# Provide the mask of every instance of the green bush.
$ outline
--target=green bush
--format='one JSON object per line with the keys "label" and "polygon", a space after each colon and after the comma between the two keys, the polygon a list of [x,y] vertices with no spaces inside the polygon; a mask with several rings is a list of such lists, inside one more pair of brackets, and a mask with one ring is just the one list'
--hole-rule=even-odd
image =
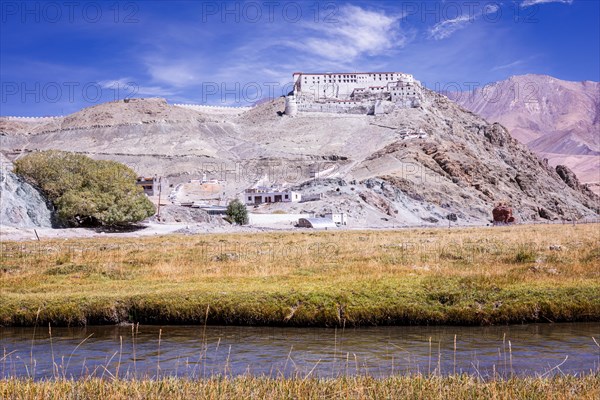
{"label": "green bush", "polygon": [[248,211],[245,205],[238,199],[234,199],[228,205],[226,213],[229,220],[239,225],[245,225],[249,223]]}
{"label": "green bush", "polygon": [[62,151],[51,150],[29,154],[15,162],[15,172],[40,188],[56,208],[59,220],[71,226],[90,225],[122,225],[143,220],[155,213],[154,206],[136,183],[136,174],[131,168],[114,161],[94,160],[86,156]]}

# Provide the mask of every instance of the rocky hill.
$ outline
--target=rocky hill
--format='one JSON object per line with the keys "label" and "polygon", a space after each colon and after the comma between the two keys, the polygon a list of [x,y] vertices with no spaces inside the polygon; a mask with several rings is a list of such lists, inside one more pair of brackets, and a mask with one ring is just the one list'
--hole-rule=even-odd
{"label": "rocky hill", "polygon": [[546,158],[552,166],[564,164],[570,167],[583,183],[589,183],[596,192],[600,194],[600,83],[591,81],[577,82],[570,82],[543,75],[523,75],[510,78],[476,90],[472,93],[452,93],[448,96],[469,110],[481,115],[491,122],[499,122],[510,130],[511,135],[521,141],[542,158]]}
{"label": "rocky hill", "polygon": [[42,128],[34,123],[16,128],[0,121],[0,141],[2,150],[12,159],[30,151],[49,149],[66,149],[87,154],[100,159],[114,159],[130,165],[142,175],[164,175],[174,184],[207,174],[209,178],[223,179],[225,196],[230,199],[260,181],[285,183],[317,200],[300,203],[280,203],[262,206],[254,212],[280,212],[293,213],[342,211],[348,213],[351,227],[374,227],[448,224],[448,218],[460,224],[489,224],[494,203],[505,201],[514,206],[516,218],[521,221],[598,217],[599,198],[575,181],[569,170],[561,167],[561,175],[512,137],[502,125],[490,123],[437,93],[425,91],[421,106],[379,116],[302,113],[295,117],[283,116],[284,102],[281,98],[261,104],[239,115],[213,110],[209,113],[169,105],[161,99],[136,100],[135,107],[122,101],[98,105],[64,118],[62,127]]}

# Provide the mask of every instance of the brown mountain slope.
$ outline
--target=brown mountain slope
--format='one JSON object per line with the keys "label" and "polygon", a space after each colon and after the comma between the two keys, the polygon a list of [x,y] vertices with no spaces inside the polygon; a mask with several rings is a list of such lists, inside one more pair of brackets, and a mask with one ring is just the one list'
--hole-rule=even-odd
{"label": "brown mountain slope", "polygon": [[[600,185],[600,83],[588,81],[580,82],[570,82],[543,75],[523,75],[510,78],[476,90],[471,93],[452,93],[448,96],[467,109],[481,115],[491,122],[499,122],[509,129],[512,136],[524,143],[542,158],[547,158],[551,164],[564,163],[576,173],[582,182],[594,185]],[[594,186],[596,191],[600,193],[600,186]]]}

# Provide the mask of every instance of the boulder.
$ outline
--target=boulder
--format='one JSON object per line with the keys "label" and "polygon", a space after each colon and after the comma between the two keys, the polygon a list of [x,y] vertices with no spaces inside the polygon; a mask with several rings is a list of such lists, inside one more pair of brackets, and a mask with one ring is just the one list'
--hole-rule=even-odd
{"label": "boulder", "polygon": [[514,223],[515,221],[512,208],[511,208],[504,204],[500,203],[492,210],[493,220],[494,224],[507,224]]}

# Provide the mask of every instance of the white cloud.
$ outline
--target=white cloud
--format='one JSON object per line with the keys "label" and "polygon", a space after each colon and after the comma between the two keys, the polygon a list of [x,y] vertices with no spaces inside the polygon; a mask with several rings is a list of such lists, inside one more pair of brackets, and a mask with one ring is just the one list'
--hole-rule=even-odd
{"label": "white cloud", "polygon": [[429,31],[429,37],[437,40],[444,39],[450,36],[455,32],[466,27],[469,22],[473,22],[475,20],[466,15],[465,15],[451,19],[442,21],[434,25]]}
{"label": "white cloud", "polygon": [[497,4],[486,4],[483,10],[484,15],[485,14],[491,14],[497,12],[500,8],[501,7]]}
{"label": "white cloud", "polygon": [[573,3],[573,0],[523,0],[521,4],[520,3],[520,7],[524,8],[540,4],[551,3],[558,3],[567,4],[569,5]]}
{"label": "white cloud", "polygon": [[352,60],[364,55],[377,55],[382,54],[391,49],[402,47],[407,44],[408,38],[400,29],[400,23],[401,15],[389,15],[383,12],[370,11],[354,5],[348,5],[339,7],[339,13],[336,17],[336,22],[321,22],[317,24],[304,25],[308,32],[304,35],[299,35],[298,40],[289,42],[289,44],[312,55],[331,60],[336,59],[343,59]]}
{"label": "white cloud", "polygon": [[184,87],[190,84],[196,83],[200,78],[198,72],[198,66],[191,59],[181,60],[177,60],[161,59],[157,57],[147,61],[148,72],[153,80],[175,87]]}
{"label": "white cloud", "polygon": [[473,13],[469,14],[460,15],[455,18],[445,20],[435,24],[432,28],[429,29],[429,38],[439,40],[447,38],[457,31],[463,29],[468,26],[468,24],[474,22],[483,15],[486,15],[494,13],[498,11],[500,7],[496,4],[486,4],[482,9]]}

